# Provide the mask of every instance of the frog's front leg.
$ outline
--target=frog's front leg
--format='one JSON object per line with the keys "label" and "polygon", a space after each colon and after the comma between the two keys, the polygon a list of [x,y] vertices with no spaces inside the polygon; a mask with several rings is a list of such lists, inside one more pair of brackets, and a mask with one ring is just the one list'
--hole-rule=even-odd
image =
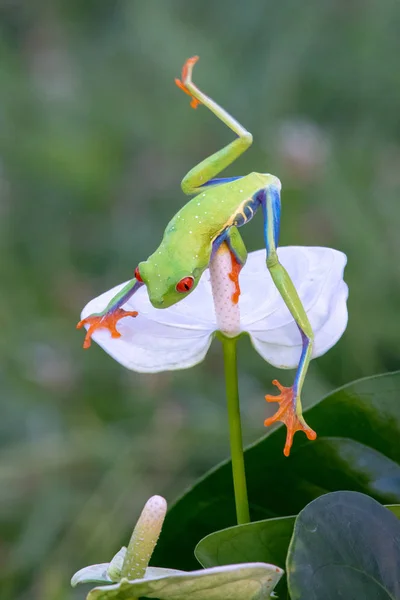
{"label": "frog's front leg", "polygon": [[109,303],[101,313],[93,314],[81,320],[76,327],[79,329],[87,325],[89,326],[83,344],[83,348],[88,349],[91,344],[91,338],[96,329],[105,328],[109,330],[113,338],[117,338],[121,336],[116,327],[117,322],[121,319],[128,316],[137,317],[137,311],[125,311],[122,307],[129,299],[144,283],[135,278],[125,285],[120,292],[113,297]]}
{"label": "frog's front leg", "polygon": [[264,219],[264,232],[267,254],[267,266],[274,282],[285,303],[298,326],[302,342],[302,351],[294,381],[293,386],[288,388],[281,385],[277,380],[273,381],[281,393],[277,396],[266,395],[266,401],[271,402],[277,402],[281,405],[275,415],[265,420],[266,427],[277,421],[281,421],[287,425],[287,436],[284,451],[285,456],[289,456],[295,431],[303,430],[308,438],[313,441],[316,437],[316,433],[307,425],[302,415],[301,392],[312,354],[314,335],[307,316],[296,289],[289,275],[278,259],[277,250],[280,222],[280,187],[275,183],[268,186],[261,195],[261,201]]}

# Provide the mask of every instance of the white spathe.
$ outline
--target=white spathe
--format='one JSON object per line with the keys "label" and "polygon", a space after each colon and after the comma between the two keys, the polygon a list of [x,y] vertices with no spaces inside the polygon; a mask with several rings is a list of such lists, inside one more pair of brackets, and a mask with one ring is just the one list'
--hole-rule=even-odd
{"label": "white spathe", "polygon": [[[178,303],[166,309],[156,309],[150,304],[145,285],[122,307],[126,310],[135,310],[139,313],[136,318],[126,317],[116,324],[121,337],[114,340],[106,329],[100,329],[94,332],[93,339],[116,360],[126,367],[139,372],[153,372],[189,368],[203,360],[211,343],[214,333],[218,328],[210,281],[210,274],[208,268],[204,273],[196,289]],[[306,311],[315,335],[313,358],[322,355],[338,341],[346,328],[348,288],[342,277],[347,257],[340,251],[322,247],[282,247],[278,249],[279,259],[291,277]],[[274,284],[266,266],[264,249],[250,253],[239,278],[241,290],[239,302],[240,314],[240,331],[248,333],[255,349],[266,361],[279,368],[295,368],[299,362],[302,346],[299,330]],[[116,293],[123,287],[124,283],[91,300],[82,311],[82,319],[94,313],[101,312]]]}

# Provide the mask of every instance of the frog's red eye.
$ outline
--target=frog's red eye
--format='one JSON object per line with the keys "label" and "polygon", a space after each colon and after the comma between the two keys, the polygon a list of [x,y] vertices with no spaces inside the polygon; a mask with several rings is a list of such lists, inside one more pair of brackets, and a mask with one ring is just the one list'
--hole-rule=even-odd
{"label": "frog's red eye", "polygon": [[186,277],[185,277],[179,281],[176,285],[176,290],[181,293],[185,293],[189,291],[192,287],[194,283],[194,278],[190,276]]}
{"label": "frog's red eye", "polygon": [[142,282],[143,282],[143,281],[140,275],[139,269],[137,266],[134,272],[134,277],[135,277],[137,281]]}

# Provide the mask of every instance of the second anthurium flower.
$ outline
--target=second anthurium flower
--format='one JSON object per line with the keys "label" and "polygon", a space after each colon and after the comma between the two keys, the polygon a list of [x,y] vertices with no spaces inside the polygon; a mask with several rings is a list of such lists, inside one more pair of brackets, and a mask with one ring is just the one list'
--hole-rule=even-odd
{"label": "second anthurium flower", "polygon": [[[121,336],[113,339],[107,329],[98,329],[91,336],[104,350],[125,367],[140,372],[152,373],[162,371],[189,368],[203,360],[217,330],[231,338],[247,332],[256,351],[269,363],[279,368],[291,369],[298,365],[302,350],[302,340],[295,322],[274,284],[265,264],[265,249],[249,253],[247,261],[240,274],[240,296],[237,305],[229,301],[235,286],[227,277],[213,271],[213,266],[205,271],[196,289],[180,302],[162,310],[152,307],[145,285],[123,306],[126,311],[137,311],[137,318],[127,317],[118,322],[117,328]],[[342,277],[347,257],[340,251],[322,247],[282,247],[278,249],[279,259],[290,275],[305,309],[314,333],[313,359],[320,356],[330,349],[341,337],[347,325],[347,306],[348,288]],[[94,313],[100,312],[125,284],[120,284],[89,302],[82,312],[82,319]]]}
{"label": "second anthurium flower", "polygon": [[154,496],[147,501],[135,527],[128,547],[123,547],[110,562],[92,565],[79,570],[71,579],[72,587],[84,583],[93,583],[98,584],[88,593],[87,600],[134,600],[140,597],[155,598],[162,600],[254,600],[269,600],[284,571],[275,565],[261,562],[253,562],[214,567],[188,572],[167,568],[149,567],[148,564],[161,531],[167,507],[165,499],[160,496]]}

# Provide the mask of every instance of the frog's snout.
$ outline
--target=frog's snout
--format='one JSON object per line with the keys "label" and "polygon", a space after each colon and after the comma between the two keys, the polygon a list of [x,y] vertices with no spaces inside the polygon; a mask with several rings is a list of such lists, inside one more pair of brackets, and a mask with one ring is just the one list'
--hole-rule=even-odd
{"label": "frog's snout", "polygon": [[156,308],[164,308],[164,303],[165,305],[164,298],[162,297],[150,297],[151,304]]}

